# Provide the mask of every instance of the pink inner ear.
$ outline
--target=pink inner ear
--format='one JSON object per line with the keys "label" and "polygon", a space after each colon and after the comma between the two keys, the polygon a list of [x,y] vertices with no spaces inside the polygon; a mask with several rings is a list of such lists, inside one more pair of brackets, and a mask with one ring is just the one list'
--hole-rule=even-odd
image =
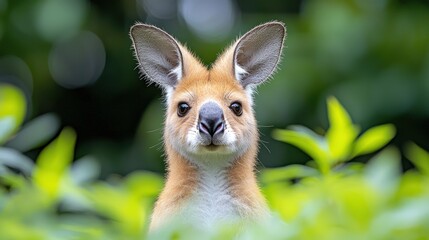
{"label": "pink inner ear", "polygon": [[246,88],[249,84],[260,84],[270,77],[275,70],[281,54],[285,32],[284,26],[280,23],[275,22],[258,26],[247,33],[241,38],[239,39],[234,52],[234,59],[233,57],[235,75],[236,79]]}
{"label": "pink inner ear", "polygon": [[182,65],[182,55],[178,43],[169,35],[165,32],[153,26],[143,24],[139,24],[132,27],[131,34],[137,58],[139,62],[142,72],[152,81],[162,86],[175,86],[183,74]]}

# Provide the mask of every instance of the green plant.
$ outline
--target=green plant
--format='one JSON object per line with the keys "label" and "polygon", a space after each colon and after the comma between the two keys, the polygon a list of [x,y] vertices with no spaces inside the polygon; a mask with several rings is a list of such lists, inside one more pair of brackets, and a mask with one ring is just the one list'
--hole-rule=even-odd
{"label": "green plant", "polygon": [[314,161],[322,174],[329,174],[332,169],[338,164],[348,161],[357,156],[370,153],[378,150],[390,141],[395,136],[395,127],[390,124],[383,125],[371,128],[359,136],[359,127],[352,123],[351,119],[346,111],[334,97],[328,98],[328,112],[330,127],[327,131],[325,137],[319,135],[307,128],[302,126],[292,126],[290,130],[282,130],[278,129],[273,132],[273,137],[278,140],[294,145],[306,152]]}
{"label": "green plant", "polygon": [[[72,129],[66,128],[42,150],[35,163],[22,153],[48,142],[56,133],[59,124],[46,124],[57,122],[51,114],[31,121],[18,131],[25,114],[25,100],[16,87],[0,85],[0,106],[8,106],[11,111],[0,110],[0,135],[3,145],[0,149],[0,239],[172,239],[229,239],[238,237],[252,239],[426,239],[429,233],[429,153],[411,142],[404,153],[417,167],[402,174],[400,163],[400,154],[396,148],[388,147],[377,154],[366,164],[348,161],[356,156],[377,151],[393,138],[396,129],[391,125],[384,125],[372,128],[361,134],[339,102],[333,98],[328,98],[328,108],[330,127],[325,136],[318,135],[304,127],[294,127],[290,130],[276,130],[273,134],[276,139],[295,145],[311,156],[313,160],[307,166],[297,165],[263,170],[261,176],[262,188],[273,211],[273,217],[261,223],[230,223],[217,225],[209,232],[200,232],[192,226],[185,226],[177,222],[147,237],[147,221],[154,200],[162,186],[161,177],[152,173],[137,171],[125,177],[114,176],[105,181],[97,180],[98,164],[88,156],[73,161],[76,135]],[[33,134],[41,125],[45,134]],[[12,94],[2,94],[6,91],[16,92]],[[9,121],[15,124],[3,124]]]}
{"label": "green plant", "polygon": [[1,125],[0,138],[9,147],[0,147],[0,239],[137,239],[141,239],[146,232],[147,218],[152,205],[153,199],[158,193],[162,184],[160,176],[146,172],[137,171],[123,178],[118,177],[107,181],[97,181],[98,166],[94,160],[88,157],[77,160],[73,164],[76,133],[70,128],[66,128],[41,151],[35,163],[16,149],[23,152],[36,147],[50,140],[56,133],[58,126],[56,118],[51,115],[42,116],[28,123],[20,132],[16,133],[25,116],[25,100],[20,90],[10,85],[0,85],[0,116]]}
{"label": "green plant", "polygon": [[389,147],[376,155],[366,164],[356,162],[348,163],[354,157],[376,151],[388,143],[395,136],[395,127],[389,124],[374,127],[359,135],[358,127],[352,123],[350,117],[336,99],[331,97],[328,101],[328,112],[330,127],[323,137],[302,126],[295,126],[290,130],[275,130],[273,134],[274,138],[296,146],[307,153],[314,160],[307,165],[293,165],[275,169],[265,170],[262,175],[265,193],[272,208],[288,225],[289,237],[294,239],[423,239],[429,235],[429,179],[427,173],[429,162],[429,155],[423,149],[411,144],[407,153],[420,171],[411,170],[401,174],[400,157],[399,151],[393,147]]}

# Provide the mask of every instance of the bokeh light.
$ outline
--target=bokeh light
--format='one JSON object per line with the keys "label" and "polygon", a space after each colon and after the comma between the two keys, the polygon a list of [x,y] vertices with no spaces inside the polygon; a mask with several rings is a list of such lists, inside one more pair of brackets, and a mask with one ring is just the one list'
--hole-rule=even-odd
{"label": "bokeh light", "polygon": [[83,0],[44,0],[40,2],[40,3],[35,14],[36,14],[36,27],[40,35],[47,40],[53,40],[66,37],[78,31],[82,23],[87,12],[87,2]]}
{"label": "bokeh light", "polygon": [[103,44],[99,38],[92,32],[82,32],[71,38],[57,42],[54,46],[49,57],[49,69],[55,81],[60,85],[66,88],[77,88],[92,84],[98,79],[104,69],[106,54]]}
{"label": "bokeh light", "polygon": [[200,37],[207,41],[212,42],[222,40],[228,36],[233,28],[237,17],[237,9],[231,0],[220,0],[216,1],[206,0],[181,0],[179,3],[179,11],[188,26]]}

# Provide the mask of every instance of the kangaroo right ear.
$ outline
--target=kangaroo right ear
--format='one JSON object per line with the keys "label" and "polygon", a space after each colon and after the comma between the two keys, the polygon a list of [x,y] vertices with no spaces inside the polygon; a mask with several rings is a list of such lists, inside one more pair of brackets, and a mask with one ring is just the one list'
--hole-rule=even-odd
{"label": "kangaroo right ear", "polygon": [[150,80],[164,87],[175,87],[176,85],[184,75],[184,67],[182,53],[178,44],[174,38],[162,30],[152,25],[141,24],[137,24],[131,27],[130,32],[131,37],[136,56],[141,70]]}
{"label": "kangaroo right ear", "polygon": [[279,61],[281,55],[284,39],[286,34],[286,30],[283,23],[279,22],[270,22],[258,26],[249,31],[241,38],[237,41],[235,50],[234,51],[233,62],[234,76],[242,85],[245,89],[249,85],[257,85],[267,80],[275,70]]}

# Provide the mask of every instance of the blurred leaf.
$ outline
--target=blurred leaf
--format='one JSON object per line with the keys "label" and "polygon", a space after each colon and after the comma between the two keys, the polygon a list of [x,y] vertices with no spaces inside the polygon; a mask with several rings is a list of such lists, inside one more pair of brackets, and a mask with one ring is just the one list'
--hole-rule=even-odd
{"label": "blurred leaf", "polygon": [[75,161],[70,170],[70,178],[71,176],[73,182],[79,185],[80,184],[94,180],[99,176],[100,172],[100,167],[98,163],[93,157],[89,156],[85,156],[85,157],[79,159]]}
{"label": "blurred leaf", "polygon": [[0,175],[0,178],[1,182],[6,184],[11,188],[15,189],[19,189],[21,190],[25,187],[27,182],[24,176],[15,174],[13,172],[9,171],[7,173]]}
{"label": "blurred leaf", "polygon": [[17,151],[13,149],[5,148],[0,147],[0,165],[6,165],[6,166],[15,168],[23,172],[23,173],[30,174],[33,169],[34,165],[31,159]]}
{"label": "blurred leaf", "polygon": [[133,235],[136,234],[141,233],[145,226],[145,221],[147,218],[148,210],[144,204],[145,202],[143,198],[125,189],[121,186],[113,186],[102,182],[92,185],[87,194],[92,204],[97,211],[104,216],[114,220],[116,223],[124,233]]}
{"label": "blurred leaf", "polygon": [[394,137],[396,132],[395,127],[391,124],[384,124],[386,125],[377,126],[370,129],[363,133],[357,140],[354,147],[353,152],[353,157],[373,152],[381,148],[389,142]]}
{"label": "blurred leaf", "polygon": [[137,171],[139,172],[134,172],[127,176],[125,184],[129,191],[138,196],[152,197],[156,197],[162,189],[163,185],[163,179],[160,175],[148,172],[141,172]]}
{"label": "blurred leaf", "polygon": [[74,162],[72,166],[67,169],[68,173],[64,177],[61,186],[61,206],[60,210],[73,212],[78,211],[84,212],[92,209],[91,202],[88,198],[86,193],[87,191],[86,187],[91,186],[94,182],[99,177],[100,169],[99,163],[95,161],[95,159],[89,156],[84,156]]}
{"label": "blurred leaf", "polygon": [[10,171],[10,170],[4,166],[2,165],[0,165],[0,176],[5,175],[11,172]]}
{"label": "blurred leaf", "polygon": [[426,151],[414,143],[409,143],[406,147],[405,152],[406,156],[416,167],[416,168],[424,174],[428,176],[429,176],[429,152]]}
{"label": "blurred leaf", "polygon": [[73,159],[76,136],[75,132],[70,128],[65,128],[56,139],[45,148],[40,154],[37,160],[36,168],[33,177],[35,185],[47,195],[49,200],[53,200],[57,198],[62,180],[67,172],[67,168]]}
{"label": "blurred leaf", "polygon": [[387,148],[380,153],[375,156],[369,161],[367,165],[364,173],[365,177],[368,181],[383,197],[388,198],[392,194],[398,183],[401,176],[400,157],[400,152],[395,148],[391,147]]}
{"label": "blurred leaf", "polygon": [[319,166],[320,170],[325,173],[325,172],[329,171],[329,166],[327,154],[325,149],[320,145],[318,140],[314,139],[312,135],[302,132],[298,132],[290,130],[285,130],[277,129],[273,131],[273,138],[293,145],[299,148],[305,152],[309,155],[316,161]]}
{"label": "blurred leaf", "polygon": [[[4,143],[10,135],[14,133],[22,123],[24,119],[26,111],[26,102],[25,97],[21,90],[13,85],[1,83],[0,86],[0,144]],[[9,118],[10,116],[14,121],[8,120],[4,120],[4,118]],[[9,125],[13,124],[13,126]]]}
{"label": "blurred leaf", "polygon": [[334,168],[334,171],[341,172],[341,174],[356,174],[360,173],[364,170],[365,164],[360,162],[350,162],[343,164],[339,165]]}
{"label": "blurred leaf", "polygon": [[267,183],[275,181],[292,179],[297,178],[301,178],[305,177],[314,176],[318,174],[318,172],[316,169],[303,165],[288,165],[290,166],[268,169],[264,169],[260,177],[262,182]]}
{"label": "blurred leaf", "polygon": [[6,141],[13,131],[14,128],[16,124],[15,123],[15,119],[12,117],[3,117],[1,118],[0,119],[0,144],[1,144]]}
{"label": "blurred leaf", "polygon": [[[377,234],[383,236],[387,236],[383,239],[393,239],[393,235],[397,237],[396,239],[425,239],[426,237],[421,238],[422,234],[427,235],[429,232],[427,229],[427,225],[421,223],[427,223],[429,219],[429,206],[427,203],[428,199],[421,198],[419,199],[414,199],[407,201],[403,201],[400,205],[389,211],[384,212],[374,217],[374,230]],[[415,228],[422,225],[423,229]]]}
{"label": "blurred leaf", "polygon": [[22,239],[31,240],[42,240],[46,239],[47,236],[45,235],[41,229],[36,229],[31,227],[25,226],[26,225],[16,221],[11,221],[7,219],[1,219],[0,217],[0,238],[3,239],[18,240]]}
{"label": "blurred leaf", "polygon": [[330,97],[327,102],[328,106],[328,112],[330,128],[327,132],[326,136],[328,143],[332,159],[329,160],[336,161],[345,161],[349,155],[352,148],[353,142],[357,136],[358,132],[357,127],[353,125],[350,117],[347,112],[335,97]]}
{"label": "blurred leaf", "polygon": [[324,138],[323,137],[312,130],[304,126],[298,125],[292,125],[288,127],[291,130],[302,133],[310,137],[315,140],[318,144],[319,146],[323,146],[324,149],[327,149],[327,144]]}
{"label": "blurred leaf", "polygon": [[60,126],[60,122],[58,118],[55,114],[46,114],[36,118],[24,125],[20,132],[5,145],[23,152],[25,152],[43,145],[53,138],[58,131]]}

